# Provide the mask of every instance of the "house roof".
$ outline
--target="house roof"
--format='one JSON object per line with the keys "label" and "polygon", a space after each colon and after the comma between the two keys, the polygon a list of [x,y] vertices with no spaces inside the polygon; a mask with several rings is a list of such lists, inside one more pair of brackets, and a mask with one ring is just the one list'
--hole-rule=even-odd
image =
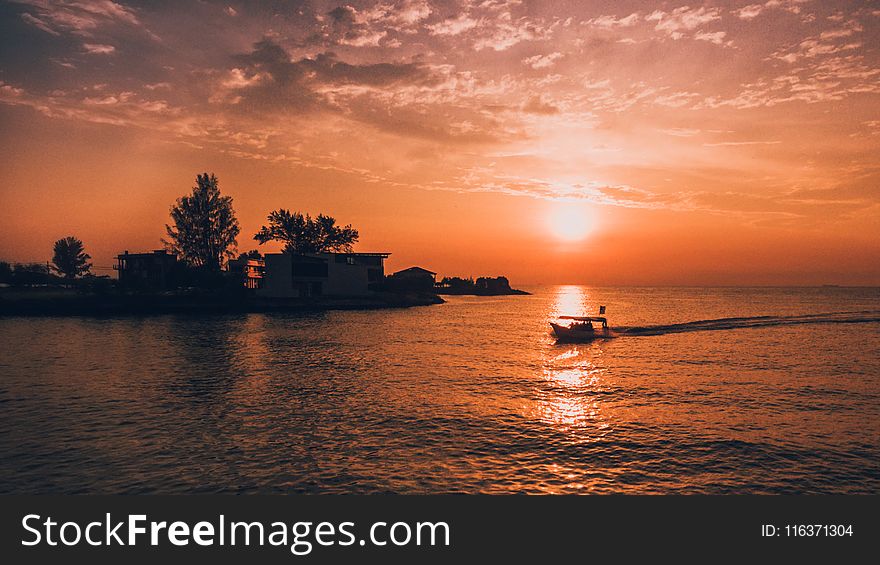
{"label": "house roof", "polygon": [[405,273],[423,273],[432,275],[436,275],[436,273],[432,271],[416,266],[414,266],[394,273],[394,275],[397,275]]}
{"label": "house roof", "polygon": [[[389,252],[354,252],[350,253],[340,252],[323,252],[321,253],[295,254],[298,256],[312,256],[329,255],[333,256],[338,255],[348,256],[379,257],[386,258],[392,254]],[[277,252],[275,253],[265,253],[264,256],[271,255],[283,255],[287,253],[283,252]]]}
{"label": "house roof", "polygon": [[172,257],[176,258],[176,254],[170,253],[164,249],[156,250],[151,252],[131,253],[127,250],[123,253],[116,256],[119,259],[133,258],[154,257]]}

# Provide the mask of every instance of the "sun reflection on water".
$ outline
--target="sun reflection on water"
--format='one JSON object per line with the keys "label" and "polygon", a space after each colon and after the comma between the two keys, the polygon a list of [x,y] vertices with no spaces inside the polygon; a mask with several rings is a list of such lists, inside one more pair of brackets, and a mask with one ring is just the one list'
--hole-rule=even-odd
{"label": "sun reflection on water", "polygon": [[604,374],[606,370],[600,362],[602,352],[600,347],[593,345],[586,346],[573,346],[562,352],[550,352],[545,359],[538,391],[539,400],[535,406],[535,415],[541,420],[566,433],[576,433],[575,441],[594,441],[606,433],[610,427],[602,411],[599,396],[605,387]]}
{"label": "sun reflection on water", "polygon": [[566,315],[578,316],[583,315],[588,311],[588,306],[591,301],[589,290],[583,287],[570,285],[568,286],[560,286],[558,288],[552,308],[549,314],[550,319],[557,319],[561,316]]}

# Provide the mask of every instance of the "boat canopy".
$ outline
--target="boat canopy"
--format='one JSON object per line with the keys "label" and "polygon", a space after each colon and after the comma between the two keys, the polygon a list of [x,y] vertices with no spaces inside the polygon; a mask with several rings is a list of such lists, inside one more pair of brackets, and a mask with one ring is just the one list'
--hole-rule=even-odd
{"label": "boat canopy", "polygon": [[607,327],[607,319],[604,317],[595,317],[565,316],[560,316],[559,319],[579,321],[582,322],[600,322],[603,327]]}

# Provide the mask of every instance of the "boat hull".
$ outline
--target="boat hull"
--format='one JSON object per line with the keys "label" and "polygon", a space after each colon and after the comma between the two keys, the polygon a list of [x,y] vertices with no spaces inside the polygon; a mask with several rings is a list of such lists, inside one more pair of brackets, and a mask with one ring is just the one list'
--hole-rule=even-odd
{"label": "boat hull", "polygon": [[607,330],[596,331],[595,329],[591,330],[586,330],[578,328],[571,328],[550,322],[550,324],[558,341],[573,342],[587,342],[598,339],[609,337]]}

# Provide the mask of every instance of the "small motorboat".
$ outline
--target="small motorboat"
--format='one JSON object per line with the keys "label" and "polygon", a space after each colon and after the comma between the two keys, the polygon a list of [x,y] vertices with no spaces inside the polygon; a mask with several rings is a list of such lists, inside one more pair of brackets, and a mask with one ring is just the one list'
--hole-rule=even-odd
{"label": "small motorboat", "polygon": [[[559,341],[572,342],[582,342],[611,337],[611,333],[607,323],[607,319],[602,316],[589,316],[585,317],[575,316],[560,316],[558,320],[569,320],[572,322],[568,326],[550,322],[554,333]],[[602,324],[600,328],[594,327],[594,323]],[[600,308],[600,313],[604,314],[604,306]]]}

